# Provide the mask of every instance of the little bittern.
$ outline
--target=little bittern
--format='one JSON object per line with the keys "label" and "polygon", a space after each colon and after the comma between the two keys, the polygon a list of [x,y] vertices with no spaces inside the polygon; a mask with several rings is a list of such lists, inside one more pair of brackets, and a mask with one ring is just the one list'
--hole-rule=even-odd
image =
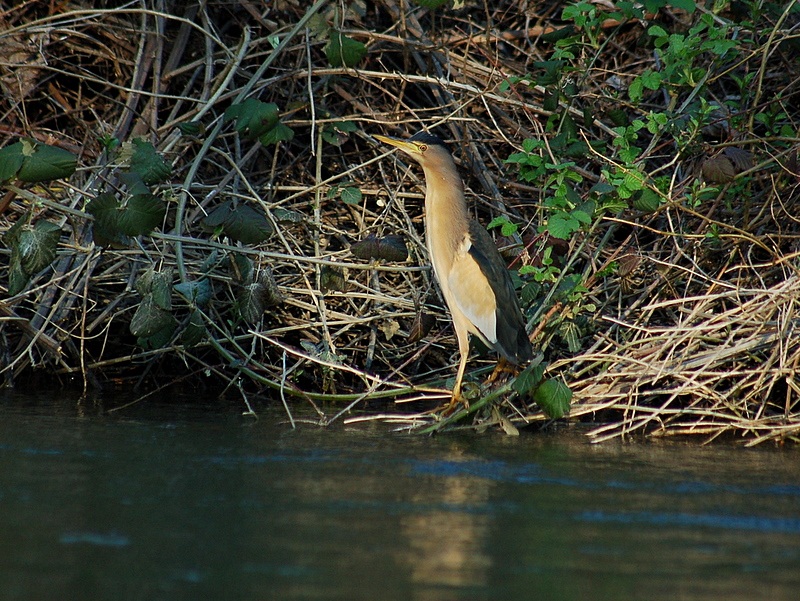
{"label": "little bittern", "polygon": [[532,359],[532,351],[518,299],[506,265],[490,235],[478,222],[469,218],[463,183],[447,146],[437,137],[420,131],[408,140],[403,140],[376,135],[375,139],[400,149],[422,166],[426,183],[425,206],[426,241],[433,269],[452,317],[460,354],[460,361],[453,390],[453,402],[461,401],[461,385],[469,352],[469,333],[473,334],[511,363],[518,364]]}

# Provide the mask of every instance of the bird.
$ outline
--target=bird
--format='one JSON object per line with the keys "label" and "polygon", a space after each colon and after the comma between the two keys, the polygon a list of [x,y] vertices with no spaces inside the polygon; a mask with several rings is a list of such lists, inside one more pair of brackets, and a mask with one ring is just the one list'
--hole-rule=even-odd
{"label": "bird", "polygon": [[451,315],[458,344],[460,358],[449,408],[454,408],[460,401],[468,408],[470,403],[461,395],[461,387],[469,355],[470,334],[477,336],[486,346],[496,351],[501,359],[519,366],[532,358],[532,346],[526,331],[522,310],[506,264],[487,230],[469,215],[463,183],[448,146],[437,136],[421,131],[407,140],[379,135],[374,136],[377,140],[400,150],[420,164],[425,174],[425,239],[434,274]]}

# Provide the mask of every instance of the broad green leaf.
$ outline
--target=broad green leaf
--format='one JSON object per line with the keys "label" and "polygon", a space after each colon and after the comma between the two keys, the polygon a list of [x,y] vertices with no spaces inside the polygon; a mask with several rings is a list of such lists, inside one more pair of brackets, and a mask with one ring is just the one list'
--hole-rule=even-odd
{"label": "broad green leaf", "polygon": [[12,180],[16,176],[22,165],[25,158],[22,152],[22,143],[18,142],[0,149],[0,182],[4,182]]}
{"label": "broad green leaf", "polygon": [[175,290],[188,302],[198,307],[206,307],[211,299],[213,293],[213,289],[210,280],[204,276],[202,279],[183,282],[179,283],[174,286]]}
{"label": "broad green leaf", "polygon": [[261,318],[265,309],[265,305],[263,301],[264,295],[263,285],[258,282],[243,286],[239,294],[237,295],[236,306],[242,321],[250,325],[256,324]]}
{"label": "broad green leaf", "polygon": [[32,275],[40,271],[52,263],[56,256],[56,251],[61,232],[58,226],[48,221],[39,221],[33,229],[25,229],[20,233],[17,248],[19,255],[22,269],[27,273]]}
{"label": "broad green leaf", "polygon": [[144,349],[151,349],[151,350],[163,348],[171,342],[174,336],[178,326],[177,320],[171,316],[168,316],[171,318],[169,323],[165,323],[164,327],[163,327],[150,336],[137,338],[137,344]]}
{"label": "broad green leaf", "polygon": [[329,143],[336,146],[341,146],[348,138],[347,134],[357,130],[356,124],[351,121],[341,121],[343,122],[338,122],[326,124],[323,128],[322,135],[324,140]]}
{"label": "broad green leaf", "polygon": [[638,210],[648,213],[656,211],[659,207],[661,203],[661,196],[656,192],[649,188],[644,188],[639,194],[634,197],[633,206]]}
{"label": "broad green leaf", "polygon": [[242,103],[233,105],[227,108],[224,114],[225,120],[236,119],[236,130],[240,135],[249,140],[254,140],[259,138],[275,127],[279,120],[279,110],[277,105],[273,103],[266,103],[254,98],[249,98]]}
{"label": "broad green leaf", "polygon": [[362,43],[350,38],[338,31],[332,30],[328,43],[325,47],[325,52],[329,62],[334,67],[354,67],[363,59],[367,52],[367,47]]}
{"label": "broad green leaf", "polygon": [[120,173],[119,178],[122,183],[126,186],[129,195],[150,194],[151,191],[148,185],[144,182],[140,173],[131,171],[132,172],[126,172]]}
{"label": "broad green leaf", "polygon": [[22,292],[30,280],[30,276],[22,267],[20,257],[18,252],[12,251],[10,259],[9,272],[8,296],[12,297]]}
{"label": "broad green leaf", "polygon": [[530,395],[533,391],[542,381],[545,365],[541,363],[542,356],[540,353],[515,379],[512,385],[512,389],[520,395],[524,397]]}
{"label": "broad green leaf", "polygon": [[166,205],[162,200],[151,194],[138,194],[131,197],[126,203],[124,209],[117,215],[117,223],[120,232],[126,235],[133,236],[148,234],[163,222],[166,211]]}
{"label": "broad green leaf", "polygon": [[360,189],[356,187],[346,187],[341,189],[340,197],[345,204],[356,205],[362,201],[363,195]]}
{"label": "broad green leaf", "polygon": [[246,205],[235,206],[233,201],[226,201],[217,207],[208,215],[201,222],[206,229],[214,230],[220,227],[226,235],[245,244],[258,244],[270,238],[274,232],[272,224],[262,212],[257,211]]}
{"label": "broad green leaf", "polygon": [[28,211],[23,215],[7,230],[3,236],[3,241],[7,247],[12,248],[18,245],[20,234],[28,227],[31,215]]}
{"label": "broad green leaf", "polygon": [[559,378],[550,378],[541,383],[533,392],[533,398],[546,415],[552,419],[558,419],[564,416],[569,410],[572,396],[572,392],[566,384]]}
{"label": "broad green leaf", "polygon": [[131,141],[133,150],[129,163],[129,170],[140,175],[143,182],[147,185],[151,185],[165,181],[171,173],[171,166],[164,160],[151,143],[141,139],[135,139]]}
{"label": "broad green leaf", "polygon": [[130,327],[131,333],[138,338],[149,338],[162,331],[167,330],[174,332],[177,323],[174,317],[157,304],[152,294],[147,294],[143,298],[134,315],[131,320]]}
{"label": "broad green leaf", "polygon": [[129,238],[121,232],[118,224],[120,209],[119,202],[112,193],[101,193],[87,205],[87,211],[94,216],[94,222],[92,226],[93,237],[96,244],[106,247],[123,248],[128,246],[130,242]]}
{"label": "broad green leaf", "polygon": [[156,272],[153,277],[151,294],[156,305],[167,311],[172,310],[172,270],[170,269],[163,272]]}
{"label": "broad green leaf", "polygon": [[[69,151],[53,146],[23,140],[22,144],[24,158],[16,176],[21,180],[29,183],[49,181],[68,177],[74,173],[77,166],[77,157]],[[30,143],[30,151],[26,154],[26,148]]]}
{"label": "broad green leaf", "polygon": [[202,341],[205,337],[207,333],[202,314],[199,310],[194,310],[191,314],[188,323],[182,333],[180,339],[182,344],[188,347],[194,346]]}
{"label": "broad green leaf", "polygon": [[307,21],[307,26],[312,35],[319,40],[325,39],[328,35],[330,28],[324,16],[318,13],[314,13]]}
{"label": "broad green leaf", "polygon": [[695,0],[671,0],[668,2],[672,7],[684,10],[690,14],[694,13],[697,4]]}
{"label": "broad green leaf", "polygon": [[568,240],[574,232],[580,228],[580,222],[570,214],[564,211],[557,211],[548,218],[546,229],[551,235],[559,239]]}
{"label": "broad green leaf", "polygon": [[156,271],[152,266],[141,274],[137,279],[135,283],[135,287],[138,293],[143,297],[147,295],[152,295],[153,299],[157,306],[168,311],[172,309],[171,293],[172,289],[173,269],[168,269],[161,271]]}
{"label": "broad green leaf", "polygon": [[288,141],[292,140],[294,136],[294,131],[289,127],[280,121],[265,133],[259,137],[260,143],[265,146],[283,141]]}
{"label": "broad green leaf", "polygon": [[114,195],[110,193],[101,193],[89,202],[86,209],[95,218],[95,222],[101,222],[116,223],[117,217],[119,210],[119,203]]}

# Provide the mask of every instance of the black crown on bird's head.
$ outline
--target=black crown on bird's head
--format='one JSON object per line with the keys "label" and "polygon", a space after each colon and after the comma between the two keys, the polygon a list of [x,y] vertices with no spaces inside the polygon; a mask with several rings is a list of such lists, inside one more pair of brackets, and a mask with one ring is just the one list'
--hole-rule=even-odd
{"label": "black crown on bird's head", "polygon": [[424,131],[420,131],[412,136],[409,141],[421,142],[430,145],[437,145],[442,147],[449,152],[451,152],[449,146],[440,138]]}

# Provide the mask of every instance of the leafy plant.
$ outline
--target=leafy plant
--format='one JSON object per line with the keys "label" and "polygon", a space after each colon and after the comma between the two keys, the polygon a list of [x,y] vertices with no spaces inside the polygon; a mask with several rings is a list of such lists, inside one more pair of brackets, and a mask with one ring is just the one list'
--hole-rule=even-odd
{"label": "leafy plant", "polygon": [[258,211],[246,205],[239,204],[232,200],[228,200],[219,205],[203,218],[201,223],[206,230],[226,235],[245,244],[258,244],[267,240],[274,234],[274,228],[272,224],[262,211]]}
{"label": "leafy plant", "polygon": [[28,283],[31,277],[52,263],[56,256],[56,251],[61,233],[61,228],[52,222],[45,220],[39,220],[32,227],[29,223],[31,216],[29,212],[18,220],[4,235],[4,242],[11,250],[8,295],[14,296],[23,290]]}
{"label": "leafy plant", "polygon": [[347,36],[338,30],[332,29],[329,34],[329,40],[325,47],[325,54],[332,67],[354,67],[367,55],[367,47],[362,43]]}
{"label": "leafy plant", "polygon": [[29,138],[24,138],[19,142],[0,149],[0,182],[9,181],[16,177],[23,182],[33,183],[65,178],[73,174],[77,166],[77,157],[68,151],[57,147],[37,142]]}
{"label": "leafy plant", "polygon": [[241,103],[232,105],[224,111],[224,120],[236,120],[236,132],[247,140],[259,140],[265,146],[293,139],[294,135],[293,130],[281,122],[278,107],[275,103],[266,103],[254,98],[250,98]]}
{"label": "leafy plant", "polygon": [[327,192],[327,197],[332,199],[338,197],[346,204],[352,205],[356,205],[360,204],[363,198],[363,194],[359,188],[351,185],[347,183],[333,185]]}

